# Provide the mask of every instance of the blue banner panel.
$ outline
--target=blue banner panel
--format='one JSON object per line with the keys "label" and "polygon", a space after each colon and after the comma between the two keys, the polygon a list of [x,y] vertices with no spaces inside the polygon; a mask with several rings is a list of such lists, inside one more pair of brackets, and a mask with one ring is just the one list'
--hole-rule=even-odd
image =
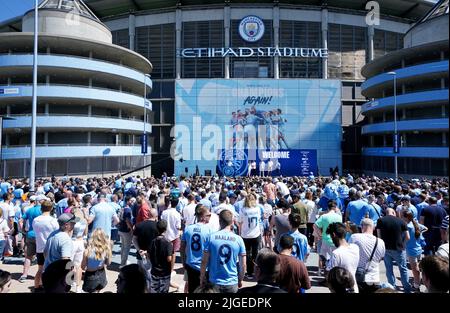
{"label": "blue banner panel", "polygon": [[141,136],[141,153],[143,154],[147,154],[148,152],[148,140],[147,133],[143,133]]}
{"label": "blue banner panel", "polygon": [[[295,154],[297,150],[316,150],[316,161],[313,165],[318,166],[319,173],[328,173],[329,168],[342,167],[341,84],[340,80],[306,79],[178,79],[175,84],[175,125],[172,134],[175,140],[172,147],[175,154],[182,155],[184,162],[175,162],[175,171],[177,175],[184,174],[187,167],[189,174],[193,174],[197,168],[202,175],[206,171],[214,173],[220,157],[216,152],[224,150],[254,150],[291,151]],[[313,155],[306,157],[303,173],[309,172],[309,160],[313,159]],[[298,163],[296,173],[300,174],[300,163]],[[296,154],[297,160],[301,162],[301,154]]]}
{"label": "blue banner panel", "polygon": [[217,166],[216,171],[221,176],[229,176],[233,177],[240,176],[260,175],[269,176],[308,176],[312,173],[318,175],[317,158],[317,150],[307,149],[300,149],[278,150],[274,151],[270,150],[245,150],[233,149],[227,150],[223,149],[218,151]]}

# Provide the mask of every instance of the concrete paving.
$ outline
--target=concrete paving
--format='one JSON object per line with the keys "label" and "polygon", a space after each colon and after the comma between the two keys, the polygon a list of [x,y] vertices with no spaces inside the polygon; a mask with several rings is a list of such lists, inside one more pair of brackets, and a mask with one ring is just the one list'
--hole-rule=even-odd
{"label": "concrete paving", "polygon": [[[8,257],[0,266],[1,269],[11,272],[13,279],[11,287],[11,292],[16,293],[27,293],[32,292],[34,284],[33,282],[34,276],[37,270],[37,265],[32,266],[29,273],[28,279],[22,283],[18,281],[22,273],[23,266],[23,258],[18,258]],[[318,253],[312,252],[307,261],[307,266],[311,281],[312,287],[307,293],[329,293],[329,289],[321,285],[323,278],[317,276]],[[108,285],[100,292],[116,292],[116,287],[115,282],[118,276],[120,261],[120,244],[116,243],[113,250],[113,261],[107,271],[107,275]],[[170,288],[170,292],[175,292],[182,293],[184,289],[183,270],[178,254],[171,280],[179,286],[178,292],[175,288]],[[132,247],[128,261],[130,263],[136,263],[136,250]],[[386,282],[384,262],[381,262],[380,270],[381,280],[382,282]],[[397,278],[397,286],[401,288],[400,275],[397,267],[394,267],[394,272]],[[256,285],[256,281],[244,281],[244,287]],[[412,277],[412,273],[410,270],[410,278]],[[424,286],[420,287],[423,291]]]}

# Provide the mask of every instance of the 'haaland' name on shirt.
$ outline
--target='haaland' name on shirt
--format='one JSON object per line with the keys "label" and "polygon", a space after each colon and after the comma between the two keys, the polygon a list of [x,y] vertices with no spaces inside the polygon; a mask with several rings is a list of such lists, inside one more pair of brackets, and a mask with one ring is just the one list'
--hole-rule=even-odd
{"label": "'haaland' name on shirt", "polygon": [[217,240],[234,241],[236,241],[236,238],[232,236],[224,235],[216,234],[218,235],[214,235],[214,239]]}

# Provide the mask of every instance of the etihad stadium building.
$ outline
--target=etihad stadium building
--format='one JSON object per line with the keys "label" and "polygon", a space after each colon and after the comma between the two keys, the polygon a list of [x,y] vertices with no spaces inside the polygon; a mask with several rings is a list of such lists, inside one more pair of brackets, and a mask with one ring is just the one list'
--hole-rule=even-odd
{"label": "etihad stadium building", "polygon": [[[168,173],[209,174],[217,171],[230,175],[243,175],[252,161],[261,162],[260,157],[249,157],[249,150],[240,162],[226,160],[230,146],[234,148],[239,138],[239,124],[243,132],[242,139],[248,143],[249,137],[244,130],[251,124],[260,127],[258,135],[276,126],[281,135],[276,138],[275,147],[284,156],[291,158],[281,165],[283,175],[309,173],[328,174],[328,170],[337,166],[341,172],[360,172],[362,168],[362,126],[366,122],[361,111],[362,105],[369,100],[360,91],[365,78],[360,69],[375,59],[403,48],[405,33],[434,6],[434,1],[420,0],[381,0],[366,6],[367,1],[353,0],[260,0],[256,1],[222,0],[195,1],[191,0],[84,0],[99,26],[110,30],[113,46],[109,44],[97,52],[114,59],[107,61],[142,74],[152,72],[147,89],[152,106],[148,116],[149,146],[148,162],[160,162],[152,168],[152,174]],[[87,156],[98,166],[75,166],[85,174],[99,173],[103,149],[131,149],[105,158],[118,157],[118,162],[104,170],[111,172],[123,172],[133,164],[143,164],[139,141],[144,119],[142,115],[144,82],[122,71],[118,73],[102,73],[104,87],[113,90],[109,97],[117,106],[102,105],[102,99],[81,100],[87,108],[86,126],[74,121],[79,133],[76,143],[66,142],[54,134],[63,131],[54,127],[67,127],[66,119],[54,119],[54,125],[38,125],[38,138],[42,137],[38,151],[38,162],[43,162],[39,175],[80,174],[72,169],[71,162],[83,162]],[[12,168],[27,162],[26,153],[10,154],[11,149],[29,149],[29,143],[19,134],[29,134],[29,121],[19,125],[21,115],[30,113],[16,108],[18,103],[0,94],[0,115],[16,118],[4,122],[3,151],[3,175],[19,175]],[[20,68],[22,60],[31,57],[22,55],[31,51],[10,51],[5,47],[0,54],[0,72],[5,65],[1,58],[11,58],[8,69],[0,74],[0,88],[25,86],[31,84],[31,76],[17,82],[6,74],[13,68]],[[68,95],[79,93],[57,89],[61,94],[57,97],[59,110],[53,114],[68,114],[72,120],[81,106],[80,102],[66,99]],[[54,83],[64,89],[77,84],[79,80],[95,80],[96,67],[84,76],[66,75]],[[28,31],[18,18],[1,24],[0,31],[10,33]],[[92,150],[92,135],[98,133],[107,134],[113,130],[120,140],[97,137],[100,149]],[[50,119],[52,104],[41,103],[37,113]],[[73,144],[77,144],[86,155],[68,155]],[[20,101],[21,106],[31,106],[31,94],[27,94]],[[103,123],[89,122],[100,108]],[[82,35],[87,42],[95,41],[96,32]],[[80,48],[78,44],[68,41],[62,46],[74,50]],[[43,57],[53,53],[42,46],[40,52]],[[183,157],[183,162],[169,158],[172,153]],[[47,2],[59,5],[71,1],[51,0]],[[130,156],[124,168],[120,158],[125,155]],[[104,125],[105,132],[95,129],[97,125]],[[133,59],[136,63],[124,63],[127,58]],[[266,151],[269,147],[264,141],[262,149]],[[49,149],[59,149],[65,153],[53,152]],[[53,162],[63,162],[58,166],[49,165]],[[41,84],[47,84],[43,75]],[[125,124],[122,129],[114,125]],[[89,85],[84,89],[95,89]]]}

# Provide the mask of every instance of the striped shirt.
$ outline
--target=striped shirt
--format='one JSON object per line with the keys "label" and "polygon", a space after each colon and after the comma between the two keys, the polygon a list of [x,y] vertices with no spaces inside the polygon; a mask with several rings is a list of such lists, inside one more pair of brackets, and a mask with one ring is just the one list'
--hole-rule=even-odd
{"label": "striped shirt", "polygon": [[441,225],[441,229],[447,229],[449,226],[449,215],[445,216],[443,220]]}

